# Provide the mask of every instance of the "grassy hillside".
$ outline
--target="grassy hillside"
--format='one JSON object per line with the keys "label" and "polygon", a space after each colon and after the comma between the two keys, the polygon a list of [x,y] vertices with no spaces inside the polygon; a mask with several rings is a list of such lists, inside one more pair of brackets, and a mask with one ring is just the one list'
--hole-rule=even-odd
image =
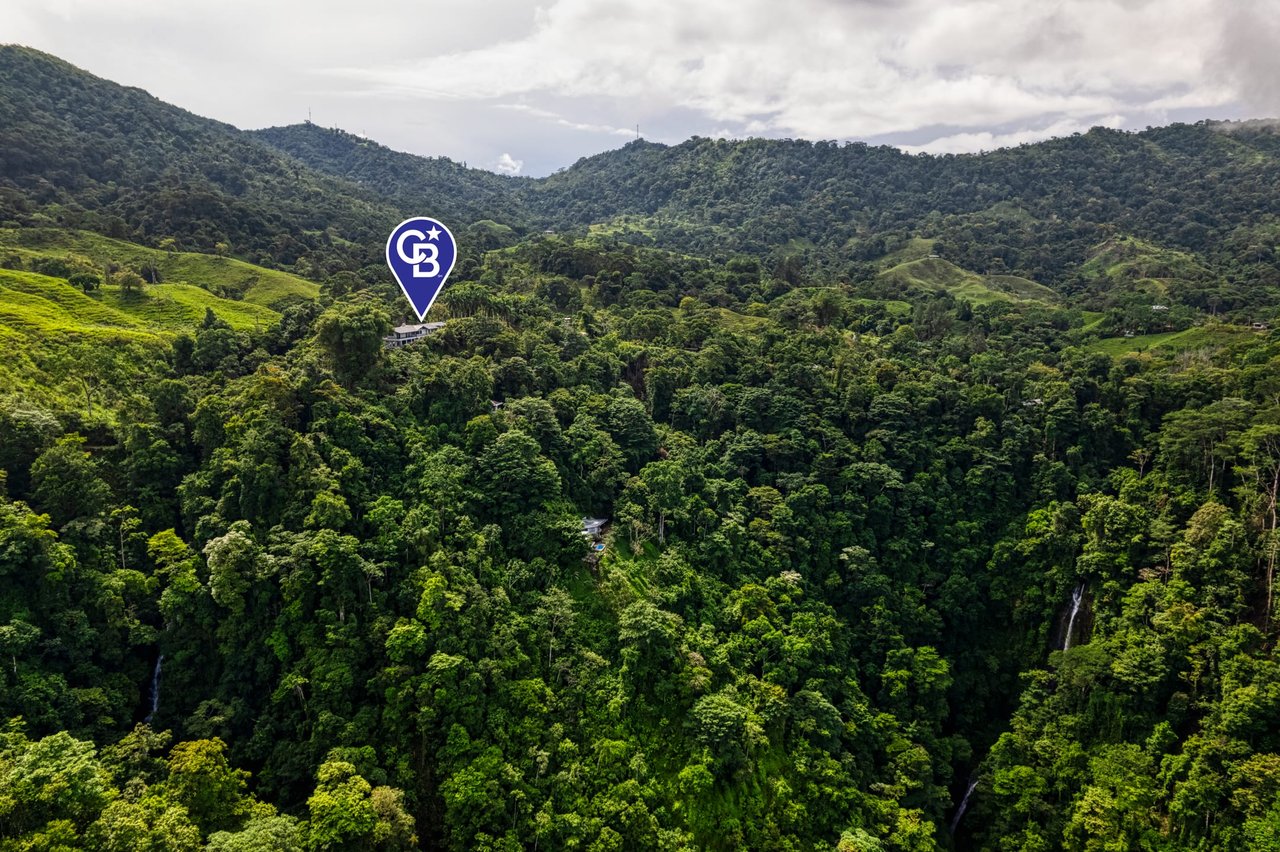
{"label": "grassy hillside", "polygon": [[879,259],[877,265],[882,269],[888,269],[907,262],[925,259],[934,254],[937,240],[919,237],[912,237],[903,246]]}
{"label": "grassy hillside", "polygon": [[[153,268],[159,272],[162,283],[181,283],[193,285],[220,296],[243,300],[248,306],[273,307],[297,298],[314,299],[320,290],[317,284],[292,274],[263,268],[232,258],[188,252],[171,252],[154,249],[84,231],[40,228],[32,229],[0,229],[0,257],[16,255],[28,263],[33,257],[55,257],[103,269],[113,264],[138,270]],[[228,315],[227,321],[235,325],[235,321]]]}
{"label": "grassy hillside", "polygon": [[52,335],[70,332],[88,334],[106,333],[110,337],[114,331],[141,331],[153,338],[154,332],[146,330],[143,322],[69,285],[63,280],[29,272],[0,269],[0,320],[16,331]]}
{"label": "grassy hillside", "polygon": [[1162,350],[1167,352],[1217,348],[1258,339],[1263,334],[1243,326],[1215,325],[1196,327],[1184,330],[1128,337],[1113,337],[1100,339],[1085,346],[1091,351],[1117,356],[1129,353]]}
{"label": "grassy hillside", "polygon": [[1051,302],[1058,301],[1058,295],[1049,288],[1034,281],[1026,278],[1014,275],[987,275],[984,280],[986,286],[1019,299]]}
{"label": "grassy hillside", "polygon": [[[167,284],[149,285],[140,292],[125,292],[110,284],[88,295],[60,279],[33,273],[0,269],[0,279],[5,291],[0,307],[8,311],[9,324],[15,327],[63,328],[91,332],[112,329],[136,329],[151,334],[186,331],[202,321],[208,308],[234,329],[266,328],[280,317],[277,313],[262,306],[220,298],[201,288],[186,284]],[[38,325],[28,322],[39,317]]]}
{"label": "grassy hillside", "polygon": [[195,331],[209,309],[235,330],[267,329],[280,315],[258,304],[223,299],[195,285],[172,283],[149,285],[140,292],[125,292],[110,284],[88,295],[62,279],[25,271],[0,269],[0,345],[7,354],[0,362],[0,401],[7,405],[77,413],[83,421],[107,421],[123,400],[141,390],[147,378],[165,372],[170,344],[177,333]]}
{"label": "grassy hillside", "polygon": [[8,406],[78,412],[84,420],[102,419],[162,366],[169,336],[137,316],[109,304],[111,293],[100,299],[87,296],[60,280],[32,273],[0,270],[0,343],[7,355],[0,361],[0,398]]}
{"label": "grassy hillside", "polygon": [[177,331],[188,330],[201,323],[207,308],[236,330],[266,329],[280,317],[278,313],[259,305],[222,299],[199,287],[187,284],[166,284],[148,286],[143,293],[124,293],[115,287],[107,287],[100,296],[103,302],[130,316],[134,316],[154,326]]}
{"label": "grassy hillside", "polygon": [[1170,285],[1176,282],[1196,282],[1210,277],[1209,270],[1192,255],[1186,252],[1163,247],[1131,236],[1117,236],[1100,243],[1091,250],[1087,259],[1081,266],[1081,275],[1096,291],[1111,293],[1128,291],[1166,297]]}
{"label": "grassy hillside", "polygon": [[897,283],[905,290],[909,288],[919,288],[929,290],[946,290],[957,298],[962,298],[976,304],[985,304],[1000,301],[1007,302],[1029,300],[1050,302],[1056,300],[1055,294],[1048,288],[1027,279],[1010,275],[984,276],[961,268],[942,258],[927,256],[920,259],[898,263],[879,274],[881,282]]}

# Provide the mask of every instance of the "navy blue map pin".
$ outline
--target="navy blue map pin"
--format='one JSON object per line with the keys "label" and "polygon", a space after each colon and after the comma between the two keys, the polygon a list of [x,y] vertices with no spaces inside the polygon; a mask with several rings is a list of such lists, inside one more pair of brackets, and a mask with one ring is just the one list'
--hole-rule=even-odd
{"label": "navy blue map pin", "polygon": [[450,231],[439,221],[429,217],[415,217],[406,220],[395,228],[388,239],[386,250],[387,263],[405,295],[422,321],[439,294],[456,261],[456,243]]}

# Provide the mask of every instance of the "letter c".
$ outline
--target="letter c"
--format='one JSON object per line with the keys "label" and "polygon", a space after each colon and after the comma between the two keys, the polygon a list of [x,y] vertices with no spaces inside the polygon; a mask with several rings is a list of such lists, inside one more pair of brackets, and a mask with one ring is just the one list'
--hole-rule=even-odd
{"label": "letter c", "polygon": [[[405,263],[416,266],[422,263],[426,258],[422,251],[422,241],[426,240],[426,236],[423,232],[416,229],[406,229],[396,240],[396,252]],[[406,238],[414,235],[419,241],[414,247],[414,253],[412,257],[406,254],[404,245]]]}

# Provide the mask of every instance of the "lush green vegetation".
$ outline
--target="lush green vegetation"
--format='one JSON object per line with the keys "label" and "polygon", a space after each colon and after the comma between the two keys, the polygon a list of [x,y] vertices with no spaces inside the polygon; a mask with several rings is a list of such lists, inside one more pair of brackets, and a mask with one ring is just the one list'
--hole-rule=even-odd
{"label": "lush green vegetation", "polygon": [[1009,275],[982,276],[963,270],[936,255],[897,264],[880,273],[880,279],[896,288],[907,290],[914,288],[947,292],[956,298],[975,304],[985,304],[996,301],[1012,301],[1020,299],[1052,300],[1056,297],[1052,290],[1029,280]]}
{"label": "lush green vegetation", "polygon": [[[1280,334],[1250,324],[1275,319],[1275,186],[1255,183],[1274,161],[1265,131],[1227,135],[1206,126],[1086,136],[975,158],[911,158],[884,149],[766,142],[628,146],[541,182],[490,181],[438,160],[414,166],[415,181],[453,180],[479,218],[460,226],[464,256],[436,311],[447,326],[418,345],[387,351],[381,337],[407,310],[376,261],[397,204],[415,204],[412,185],[380,198],[386,171],[414,164],[354,138],[311,127],[247,135],[114,88],[31,51],[0,47],[4,229],[0,240],[0,719],[0,849],[838,849],[1280,849],[1280,681],[1275,576],[1280,545]],[[66,164],[57,170],[33,127],[68,134]],[[610,517],[603,554],[588,550],[582,517]],[[1190,167],[1217,168],[1213,211]],[[143,117],[183,132],[158,149]],[[486,207],[515,191],[511,215]]]}
{"label": "lush green vegetation", "polygon": [[740,253],[762,258],[771,276],[790,285],[869,280],[883,269],[933,253],[1000,292],[1023,298],[1048,298],[1036,284],[1102,309],[1135,292],[1250,321],[1280,300],[1276,247],[1280,242],[1280,202],[1269,189],[1280,182],[1280,136],[1271,124],[1171,125],[1134,134],[1097,128],[1085,134],[978,156],[909,156],[893,148],[805,141],[692,139],[676,147],[637,141],[537,181],[503,177],[443,160],[398,153],[349,133],[307,124],[248,133],[173,108],[138,92],[92,77],[36,51],[0,46],[0,144],[8,155],[0,165],[0,224],[86,229],[150,246],[231,256],[321,280],[338,271],[381,268],[381,239],[394,222],[426,208],[451,222],[473,252],[500,248],[543,230],[660,247],[725,261]]}
{"label": "lush green vegetation", "polygon": [[218,295],[250,303],[254,306],[282,306],[301,299],[314,299],[320,290],[315,283],[292,273],[258,267],[230,257],[177,251],[170,242],[167,249],[152,249],[86,231],[29,228],[25,229],[0,229],[0,255],[10,267],[24,266],[66,275],[81,271],[109,275],[122,269],[130,269],[143,276],[148,283],[174,282],[192,284]]}

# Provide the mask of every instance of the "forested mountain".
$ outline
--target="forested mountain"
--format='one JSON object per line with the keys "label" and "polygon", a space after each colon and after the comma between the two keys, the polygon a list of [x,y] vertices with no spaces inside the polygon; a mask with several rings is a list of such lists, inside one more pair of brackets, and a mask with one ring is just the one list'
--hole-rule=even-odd
{"label": "forested mountain", "polygon": [[468,168],[445,157],[424,157],[392,150],[375,142],[335,128],[327,129],[308,123],[253,131],[253,136],[291,155],[316,170],[350,180],[368,188],[406,210],[435,209],[450,219],[464,224],[498,217],[507,225],[519,225],[528,218],[523,197],[529,180],[512,178],[479,169]]}
{"label": "forested mountain", "polygon": [[[50,222],[148,242],[175,238],[183,248],[210,252],[221,243],[236,255],[265,265],[304,265],[316,275],[381,261],[365,249],[398,218],[427,207],[463,228],[481,221],[470,242],[494,249],[529,230],[583,231],[604,225],[621,239],[725,259],[739,252],[764,257],[771,272],[793,283],[820,270],[830,279],[856,280],[915,235],[939,240],[935,250],[963,268],[984,274],[1014,274],[1106,307],[1151,279],[1173,287],[1177,299],[1201,308],[1254,309],[1280,298],[1276,253],[1280,204],[1269,188],[1280,182],[1280,134],[1268,123],[1176,125],[1132,133],[1096,128],[1087,134],[978,155],[910,156],[894,148],[806,141],[692,139],[674,147],[639,141],[587,159],[541,180],[508,178],[441,159],[403,154],[345,132],[306,124],[245,133],[84,73],[38,51],[0,46],[0,105],[6,156],[0,167],[0,216],[19,224]],[[1088,274],[1097,247],[1116,237],[1138,238],[1143,246],[1120,281]]]}
{"label": "forested mountain", "polygon": [[[894,148],[803,141],[694,139],[671,147],[641,141],[586,159],[540,181],[489,183],[476,193],[477,177],[442,162],[395,153],[350,135],[306,126],[263,131],[261,137],[324,172],[356,179],[410,205],[432,204],[447,189],[467,189],[474,198],[497,201],[505,187],[513,217],[569,230],[606,222],[633,241],[711,255],[746,252],[769,257],[771,267],[785,276],[802,266],[824,265],[832,274],[856,279],[862,262],[880,260],[913,233],[939,239],[938,250],[963,267],[983,272],[1014,273],[1066,292],[1104,297],[1082,272],[1096,246],[1116,234],[1137,237],[1159,247],[1146,256],[1146,278],[1177,279],[1181,297],[1200,305],[1251,306],[1274,303],[1280,295],[1275,247],[1280,234],[1280,202],[1271,188],[1280,183],[1280,136],[1274,125],[1202,123],[1130,133],[1097,128],[1086,134],[974,156],[910,156]],[[1198,259],[1194,269],[1178,269],[1161,252],[1180,252]]]}
{"label": "forested mountain", "polygon": [[[9,45],[0,49],[0,220],[25,225],[56,223],[151,244],[173,238],[184,248],[212,253],[221,243],[241,257],[292,266],[305,254],[318,269],[351,264],[399,218],[400,210],[367,190],[312,170],[232,127],[160,102],[144,92],[97,78],[44,53]],[[345,245],[348,241],[361,246],[355,253]]]}
{"label": "forested mountain", "polygon": [[[1128,135],[1104,131],[979,157],[915,158],[888,149],[787,142],[634,143],[541,180],[513,180],[394,152],[347,134],[309,126],[243,133],[94,78],[32,50],[0,50],[0,603],[0,850],[691,849],[831,850],[1280,849],[1280,674],[1275,579],[1280,543],[1280,333],[1276,333],[1276,138],[1265,128],[1175,127]],[[382,337],[408,311],[380,261],[387,229],[420,206],[457,222],[461,259],[433,314],[445,327],[410,347],[385,349]],[[609,519],[598,543],[582,533],[585,517]]]}

